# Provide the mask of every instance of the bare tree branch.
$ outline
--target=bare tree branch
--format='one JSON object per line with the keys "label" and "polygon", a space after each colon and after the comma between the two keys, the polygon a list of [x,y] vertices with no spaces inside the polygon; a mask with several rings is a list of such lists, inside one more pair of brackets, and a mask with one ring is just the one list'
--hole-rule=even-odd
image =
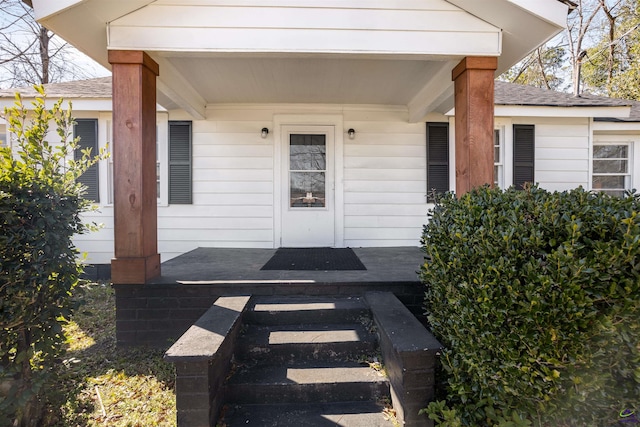
{"label": "bare tree branch", "polygon": [[36,22],[33,15],[33,10],[28,3],[20,0],[0,0],[0,8],[2,12],[0,16],[0,87],[16,87],[37,84],[42,84],[73,79],[94,77],[98,66],[94,70],[78,67],[74,59],[80,55],[72,46],[57,37],[53,33]]}

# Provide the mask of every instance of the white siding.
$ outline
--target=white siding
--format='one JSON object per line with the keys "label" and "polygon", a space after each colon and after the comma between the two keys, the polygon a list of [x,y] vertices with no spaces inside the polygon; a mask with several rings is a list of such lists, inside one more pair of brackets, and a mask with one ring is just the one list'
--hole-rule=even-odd
{"label": "white siding", "polygon": [[589,179],[589,160],[590,130],[588,118],[513,118],[513,124],[535,124],[535,179],[541,187],[551,191],[562,191],[582,186],[587,188]]}
{"label": "white siding", "polygon": [[353,128],[357,131],[355,139],[345,139],[344,157],[345,246],[355,247],[364,246],[418,246],[422,228],[426,220],[427,209],[426,198],[426,158],[425,123],[410,124],[400,112],[363,112],[354,111],[345,114],[345,129]]}
{"label": "white siding", "polygon": [[[158,205],[158,247],[164,261],[198,247],[240,247],[273,248],[278,240],[274,204],[274,168],[278,167],[275,156],[274,115],[295,113],[315,115],[343,113],[345,129],[356,128],[356,139],[344,138],[343,180],[344,218],[344,246],[418,246],[422,226],[426,219],[427,207],[425,200],[425,125],[408,123],[405,109],[358,108],[331,105],[323,107],[307,106],[214,107],[207,111],[209,120],[193,121],[193,205]],[[75,243],[80,250],[88,253],[89,263],[109,263],[113,255],[113,207],[105,203],[98,213],[87,214],[86,219],[105,224],[99,232],[75,237]],[[107,176],[105,170],[101,177],[102,199],[106,201]],[[261,139],[259,131],[264,126],[271,130],[269,138]],[[109,115],[100,115],[102,130],[111,119]],[[168,119],[185,119],[181,112],[171,112]],[[106,137],[100,137],[101,143],[106,142]]]}
{"label": "white siding", "polygon": [[[313,118],[315,124],[322,115],[342,116],[344,132],[351,127],[357,131],[354,140],[343,134],[342,165],[342,182],[336,185],[343,201],[344,246],[418,246],[423,224],[427,221],[425,125],[408,123],[406,109],[398,108],[292,105],[258,105],[252,106],[214,106],[207,110],[208,120],[193,121],[193,205],[158,205],[159,250],[164,261],[198,247],[238,247],[271,248],[278,245],[279,218],[273,200],[279,200],[281,188],[274,189],[274,178],[280,162],[275,159],[276,143],[275,116],[290,115]],[[551,190],[565,190],[589,183],[589,149],[591,141],[589,119],[520,117],[507,120],[509,124],[535,124],[536,142],[535,177],[542,187]],[[101,212],[87,214],[86,218],[105,225],[100,232],[76,237],[75,241],[79,249],[89,253],[89,263],[108,263],[113,256],[113,206],[101,206]],[[264,127],[270,128],[269,138],[261,139],[259,130]],[[182,112],[170,112],[169,119],[185,119]],[[110,117],[103,114],[99,117],[102,130]],[[101,172],[101,186],[107,188],[106,172]],[[104,188],[101,193],[101,200],[108,200]],[[101,144],[107,139],[100,135]]]}

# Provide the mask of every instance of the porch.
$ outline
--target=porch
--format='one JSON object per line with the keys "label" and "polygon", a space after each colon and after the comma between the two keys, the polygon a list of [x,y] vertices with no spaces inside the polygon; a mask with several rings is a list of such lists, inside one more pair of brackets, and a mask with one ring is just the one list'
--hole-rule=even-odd
{"label": "porch", "polygon": [[119,345],[149,345],[162,348],[166,348],[181,335],[221,296],[246,295],[262,296],[279,295],[304,295],[361,296],[368,292],[383,291],[391,292],[417,317],[422,316],[423,289],[417,274],[423,261],[424,255],[419,247],[353,248],[353,250],[367,270],[318,271],[261,270],[262,266],[275,254],[276,249],[210,248],[199,248],[162,263],[162,275],[143,285],[114,285],[116,296],[117,337]]}
{"label": "porch", "polygon": [[341,285],[362,286],[374,286],[389,283],[418,283],[417,272],[424,259],[424,255],[419,247],[372,247],[368,248],[352,248],[367,270],[318,271],[260,270],[275,253],[277,249],[223,248],[199,248],[162,263],[162,276],[150,281],[149,285],[165,284],[196,285],[227,288],[235,294],[237,289],[254,291],[253,288],[297,285],[301,290],[305,288],[315,288],[302,293],[322,293],[319,287],[335,287]]}

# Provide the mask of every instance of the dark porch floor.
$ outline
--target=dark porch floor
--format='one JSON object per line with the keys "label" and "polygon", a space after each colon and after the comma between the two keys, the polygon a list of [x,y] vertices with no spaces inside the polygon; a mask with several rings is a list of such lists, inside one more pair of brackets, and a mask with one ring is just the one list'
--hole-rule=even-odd
{"label": "dark porch floor", "polygon": [[260,268],[275,254],[276,249],[199,248],[162,263],[162,275],[148,284],[216,285],[245,284],[267,283],[316,284],[356,283],[369,284],[406,282],[413,283],[418,281],[418,273],[425,256],[419,247],[388,247],[386,248],[352,248],[367,269],[359,271],[261,271]]}

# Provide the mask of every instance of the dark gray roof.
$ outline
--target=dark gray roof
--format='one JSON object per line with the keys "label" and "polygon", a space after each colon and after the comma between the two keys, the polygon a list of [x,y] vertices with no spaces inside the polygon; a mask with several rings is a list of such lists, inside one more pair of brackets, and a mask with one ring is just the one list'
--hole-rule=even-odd
{"label": "dark gray roof", "polygon": [[[606,107],[631,106],[631,113],[629,118],[617,119],[599,118],[599,120],[625,121],[640,122],[640,102],[586,94],[577,97],[567,93],[510,83],[496,80],[495,85],[495,105],[530,106],[565,107]],[[111,84],[111,76],[86,80],[58,83],[52,83],[44,86],[48,98],[64,98],[70,100],[80,98],[108,98],[112,97]],[[13,98],[15,91],[20,92],[23,97],[33,97],[36,93],[32,87],[0,90],[0,98],[7,97]]]}
{"label": "dark gray roof", "polygon": [[495,81],[495,104],[501,105],[542,106],[565,107],[592,107],[629,106],[632,101],[592,95],[588,94],[583,94],[579,96],[573,96],[572,94],[534,87],[499,81]]}
{"label": "dark gray roof", "polygon": [[[80,98],[111,98],[112,93],[111,76],[85,80],[57,83],[44,84],[46,96],[51,99],[62,98],[69,100]],[[5,97],[14,97],[15,92],[19,92],[24,98],[33,97],[38,93],[30,86],[28,87],[16,88],[0,90],[0,98]]]}
{"label": "dark gray roof", "polygon": [[630,118],[616,119],[618,121],[640,121],[640,102],[629,100],[612,98],[588,94],[583,94],[577,96],[567,93],[534,87],[505,82],[496,80],[495,85],[495,105],[536,106],[559,107],[606,107],[631,106]]}

